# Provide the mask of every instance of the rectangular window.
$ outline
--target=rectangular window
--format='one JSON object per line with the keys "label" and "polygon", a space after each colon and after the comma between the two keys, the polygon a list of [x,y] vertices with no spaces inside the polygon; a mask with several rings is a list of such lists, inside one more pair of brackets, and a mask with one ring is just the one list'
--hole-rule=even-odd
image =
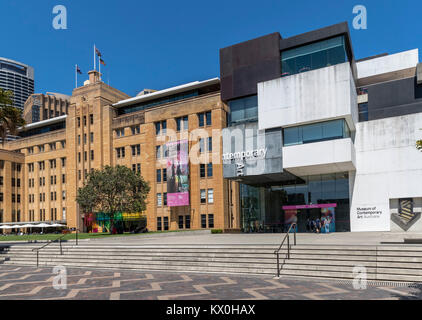
{"label": "rectangular window", "polygon": [[205,168],[205,164],[200,164],[200,178],[205,178],[206,176]]}
{"label": "rectangular window", "polygon": [[358,105],[359,118],[359,122],[369,121],[368,107],[368,103],[362,103]]}
{"label": "rectangular window", "polygon": [[167,193],[163,193],[163,198],[164,206],[167,206]]}
{"label": "rectangular window", "polygon": [[162,219],[161,217],[157,217],[157,230],[160,231],[162,230]]}
{"label": "rectangular window", "polygon": [[156,122],[155,125],[156,135],[165,134],[166,132],[167,124],[165,119],[164,121]]}
{"label": "rectangular window", "polygon": [[200,138],[199,143],[199,152],[202,153],[205,151],[204,148],[204,139],[202,138]]}
{"label": "rectangular window", "polygon": [[209,204],[213,204],[213,189],[208,189],[208,202]]}
{"label": "rectangular window", "polygon": [[207,175],[208,177],[212,177],[213,175],[213,165],[212,163],[208,163],[207,166]]}
{"label": "rectangular window", "polygon": [[131,127],[132,133],[132,135],[135,135],[140,133],[140,127],[138,124],[137,126],[133,126]]}
{"label": "rectangular window", "polygon": [[163,182],[167,182],[167,170],[165,169],[163,169],[163,174],[162,172],[163,178]]}
{"label": "rectangular window", "polygon": [[348,59],[346,49],[345,39],[344,36],[338,36],[333,38],[321,41],[284,51],[281,54],[282,72],[282,76],[287,76],[338,64],[346,62]]}
{"label": "rectangular window", "polygon": [[208,144],[208,152],[212,152],[212,137],[208,137],[207,139],[208,141],[207,146]]}
{"label": "rectangular window", "polygon": [[214,228],[214,215],[212,214],[208,214],[208,228]]}
{"label": "rectangular window", "polygon": [[190,220],[190,215],[186,215],[185,218],[185,227],[186,229],[190,229],[190,224],[191,218]]}
{"label": "rectangular window", "polygon": [[156,181],[157,183],[161,183],[161,169],[157,169],[156,172]]}
{"label": "rectangular window", "polygon": [[205,114],[206,118],[206,124],[207,126],[211,126],[212,122],[211,113],[211,111],[207,111]]}
{"label": "rectangular window", "polygon": [[138,145],[135,145],[131,146],[132,150],[132,156],[139,156],[141,152],[141,148],[139,143]]}
{"label": "rectangular window", "polygon": [[166,230],[164,231],[169,230],[169,221],[168,217],[164,217],[164,230]]}
{"label": "rectangular window", "polygon": [[162,206],[162,195],[161,193],[157,193],[157,206],[160,207]]}
{"label": "rectangular window", "polygon": [[90,125],[93,125],[94,119],[93,114],[90,114]]}
{"label": "rectangular window", "polygon": [[229,101],[230,112],[229,117],[229,124],[231,125],[239,123],[246,122],[256,121],[258,118],[258,104],[257,95],[247,97],[233,100]]}
{"label": "rectangular window", "polygon": [[204,127],[204,113],[200,113],[199,115],[198,113],[198,126],[200,127]]}
{"label": "rectangular window", "polygon": [[62,167],[66,167],[66,158],[61,158],[61,163]]}
{"label": "rectangular window", "polygon": [[207,228],[207,216],[204,214],[202,214],[201,217],[201,228]]}
{"label": "rectangular window", "polygon": [[301,144],[338,139],[350,137],[350,131],[346,122],[343,118],[338,120],[335,120],[307,125],[289,128],[285,128],[283,131],[284,139],[283,137],[284,145],[285,146]]}
{"label": "rectangular window", "polygon": [[91,150],[90,153],[91,161],[95,160],[94,159],[94,150]]}
{"label": "rectangular window", "polygon": [[201,189],[200,192],[200,202],[201,204],[205,204],[206,202],[206,191],[205,189]]}
{"label": "rectangular window", "polygon": [[176,118],[176,125],[177,131],[181,131],[181,126],[182,118],[178,117],[180,118]]}
{"label": "rectangular window", "polygon": [[94,141],[94,134],[92,131],[90,134],[90,142],[93,143]]}
{"label": "rectangular window", "polygon": [[159,159],[161,158],[161,146],[156,146],[156,158]]}
{"label": "rectangular window", "polygon": [[178,216],[178,225],[179,229],[183,229],[184,225],[184,217],[182,216]]}

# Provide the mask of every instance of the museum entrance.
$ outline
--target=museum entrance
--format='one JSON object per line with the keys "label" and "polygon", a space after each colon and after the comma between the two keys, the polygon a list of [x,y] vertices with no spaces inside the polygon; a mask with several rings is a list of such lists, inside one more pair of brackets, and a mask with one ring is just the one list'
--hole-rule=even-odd
{"label": "museum entrance", "polygon": [[[322,233],[350,231],[349,183],[348,173],[335,173],[337,174],[319,175],[300,177],[304,183],[299,183],[276,186],[252,186],[244,184],[240,184],[241,225],[242,231],[247,233],[256,232],[266,232],[273,233],[286,232],[293,221],[297,221],[297,232],[313,232],[316,228]],[[314,228],[306,228],[311,224]]]}

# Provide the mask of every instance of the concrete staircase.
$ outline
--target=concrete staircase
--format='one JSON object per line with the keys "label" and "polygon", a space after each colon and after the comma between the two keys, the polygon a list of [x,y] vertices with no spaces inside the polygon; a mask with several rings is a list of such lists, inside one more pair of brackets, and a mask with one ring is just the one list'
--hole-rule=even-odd
{"label": "concrete staircase", "polygon": [[[248,274],[273,275],[277,273],[275,250],[278,246],[270,245],[132,245],[110,243],[81,243],[76,247],[73,242],[62,243],[64,255],[60,255],[59,245],[55,243],[41,250],[39,254],[39,266],[53,266],[60,265],[75,267],[118,269],[124,269],[178,272],[202,272]],[[355,278],[354,269],[357,265],[367,268],[367,280],[422,282],[422,246],[412,245],[353,246],[317,245],[302,245],[292,246],[290,259],[286,259],[287,251],[286,247],[280,251],[281,276],[299,276],[338,279],[351,279]],[[7,264],[36,266],[36,253],[31,250],[39,247],[43,244],[29,244],[25,245],[13,245],[0,252],[0,263]]]}

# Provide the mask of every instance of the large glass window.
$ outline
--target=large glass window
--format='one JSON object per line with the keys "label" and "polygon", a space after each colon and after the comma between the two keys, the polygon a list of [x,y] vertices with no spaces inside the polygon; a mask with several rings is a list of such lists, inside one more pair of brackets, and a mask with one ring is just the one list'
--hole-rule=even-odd
{"label": "large glass window", "polygon": [[229,120],[230,125],[243,122],[256,121],[258,118],[258,105],[257,96],[256,95],[248,97],[233,100],[229,102],[230,111]]}
{"label": "large glass window", "polygon": [[368,103],[362,103],[358,105],[359,118],[359,122],[367,121],[369,120],[368,107]]}
{"label": "large glass window", "polygon": [[335,120],[307,125],[289,128],[284,128],[284,146],[302,144],[335,139],[347,138],[350,137],[350,130],[345,120],[340,118],[339,120]]}
{"label": "large glass window", "polygon": [[342,63],[346,62],[348,60],[346,50],[345,40],[344,36],[340,36],[296,48],[284,51],[281,53],[282,67],[282,76],[287,76],[295,74]]}

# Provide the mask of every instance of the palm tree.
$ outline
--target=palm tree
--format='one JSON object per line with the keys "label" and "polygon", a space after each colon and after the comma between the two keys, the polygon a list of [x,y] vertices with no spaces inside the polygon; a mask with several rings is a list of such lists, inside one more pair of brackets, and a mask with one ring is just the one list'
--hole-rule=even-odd
{"label": "palm tree", "polygon": [[22,116],[22,112],[20,109],[13,107],[13,92],[5,90],[0,88],[0,137],[3,146],[8,134],[16,135],[19,128],[25,125],[25,122]]}

